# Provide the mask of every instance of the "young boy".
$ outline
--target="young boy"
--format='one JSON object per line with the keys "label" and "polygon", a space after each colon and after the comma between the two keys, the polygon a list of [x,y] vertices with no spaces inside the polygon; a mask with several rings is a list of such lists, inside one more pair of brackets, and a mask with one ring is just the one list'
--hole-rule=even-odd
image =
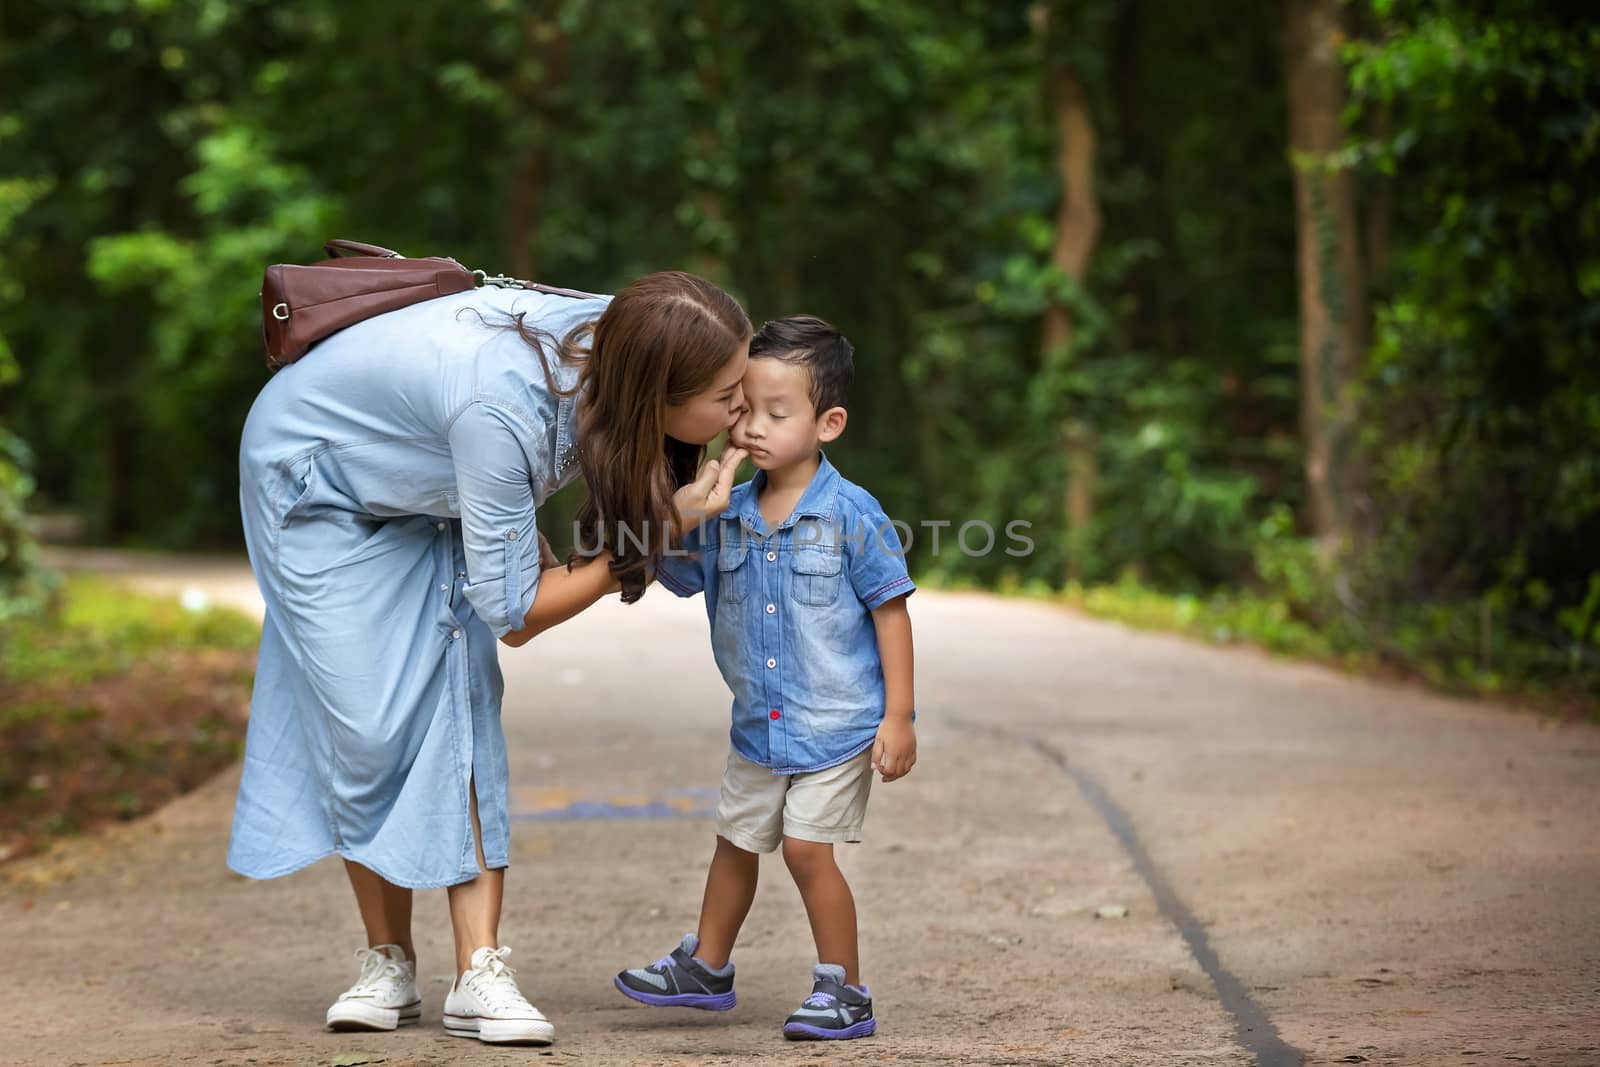
{"label": "young boy", "polygon": [[716,849],[708,872],[698,930],[657,963],[619,973],[614,983],[623,994],[644,1004],[726,1010],[735,1006],[731,950],[755,895],[759,855],[779,848],[803,898],[819,955],[811,994],[783,1026],[786,1038],[847,1040],[876,1032],[870,990],[860,982],[854,899],[833,855],[834,843],[860,841],[873,770],[887,783],[907,775],[915,762],[911,628],[905,600],[914,591],[896,532],[874,497],[839,474],[819,449],[840,437],[847,423],[846,396],[852,375],[853,347],[835,329],[817,318],[799,316],[768,323],[753,337],[743,386],[748,409],[730,434],[759,470],[754,479],[735,487],[728,510],[688,534],[681,552],[664,558],[656,576],[679,597],[705,593],[716,661],[734,696],[731,742],[718,808]]}

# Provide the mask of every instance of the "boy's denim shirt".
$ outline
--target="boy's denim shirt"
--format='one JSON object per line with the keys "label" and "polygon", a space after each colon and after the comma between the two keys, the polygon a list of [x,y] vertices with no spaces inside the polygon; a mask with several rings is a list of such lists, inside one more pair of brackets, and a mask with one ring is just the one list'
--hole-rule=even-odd
{"label": "boy's denim shirt", "polygon": [[885,714],[885,687],[871,610],[914,591],[897,533],[877,501],[863,489],[843,478],[825,457],[791,515],[769,536],[757,502],[766,472],[734,488],[727,511],[690,532],[683,549],[663,558],[657,573],[662,585],[681,597],[704,591],[716,662],[733,694],[731,742],[738,754],[783,775],[813,771],[838,765],[871,746]]}

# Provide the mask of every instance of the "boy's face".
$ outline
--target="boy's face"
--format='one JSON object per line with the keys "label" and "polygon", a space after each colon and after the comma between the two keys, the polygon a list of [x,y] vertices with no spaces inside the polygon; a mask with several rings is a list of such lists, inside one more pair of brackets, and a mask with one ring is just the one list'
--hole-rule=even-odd
{"label": "boy's face", "polygon": [[774,358],[751,358],[742,381],[746,410],[732,429],[730,437],[732,443],[747,450],[752,463],[761,470],[779,469],[810,458],[822,444],[837,439],[843,431],[846,419],[845,409],[839,406],[817,414],[810,397],[811,375],[806,367]]}

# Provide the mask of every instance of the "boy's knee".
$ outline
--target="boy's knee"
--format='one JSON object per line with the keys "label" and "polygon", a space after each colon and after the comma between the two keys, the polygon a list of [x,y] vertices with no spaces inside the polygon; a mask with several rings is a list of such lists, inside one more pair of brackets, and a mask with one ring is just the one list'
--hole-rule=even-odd
{"label": "boy's knee", "polygon": [[728,861],[744,864],[751,864],[759,862],[760,854],[735,844],[726,837],[719,834],[716,838],[715,855]]}
{"label": "boy's knee", "polygon": [[834,865],[833,848],[831,844],[807,841],[785,836],[782,843],[782,851],[785,862],[792,874],[798,879],[809,877],[826,870]]}

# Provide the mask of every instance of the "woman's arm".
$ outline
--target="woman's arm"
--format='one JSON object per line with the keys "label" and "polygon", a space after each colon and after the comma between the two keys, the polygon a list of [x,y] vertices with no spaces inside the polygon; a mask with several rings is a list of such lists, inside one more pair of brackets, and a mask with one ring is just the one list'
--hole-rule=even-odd
{"label": "woman's arm", "polygon": [[532,605],[525,617],[523,627],[506,633],[500,640],[511,647],[520,647],[538,634],[575,616],[605,596],[620,590],[620,584],[610,575],[609,564],[612,554],[608,551],[569,569],[563,566],[546,569],[540,576]]}
{"label": "woman's arm", "polygon": [[[500,639],[510,647],[520,647],[540,633],[577,615],[603,597],[620,591],[620,583],[610,575],[609,564],[614,557],[607,551],[569,569],[565,567],[547,567],[540,575],[533,602],[524,619],[522,628],[505,633]],[[698,473],[694,482],[680,489],[675,496],[678,532],[691,527],[706,514],[720,514],[728,505],[733,480],[746,453],[743,449],[729,448],[719,458],[708,461]]]}

